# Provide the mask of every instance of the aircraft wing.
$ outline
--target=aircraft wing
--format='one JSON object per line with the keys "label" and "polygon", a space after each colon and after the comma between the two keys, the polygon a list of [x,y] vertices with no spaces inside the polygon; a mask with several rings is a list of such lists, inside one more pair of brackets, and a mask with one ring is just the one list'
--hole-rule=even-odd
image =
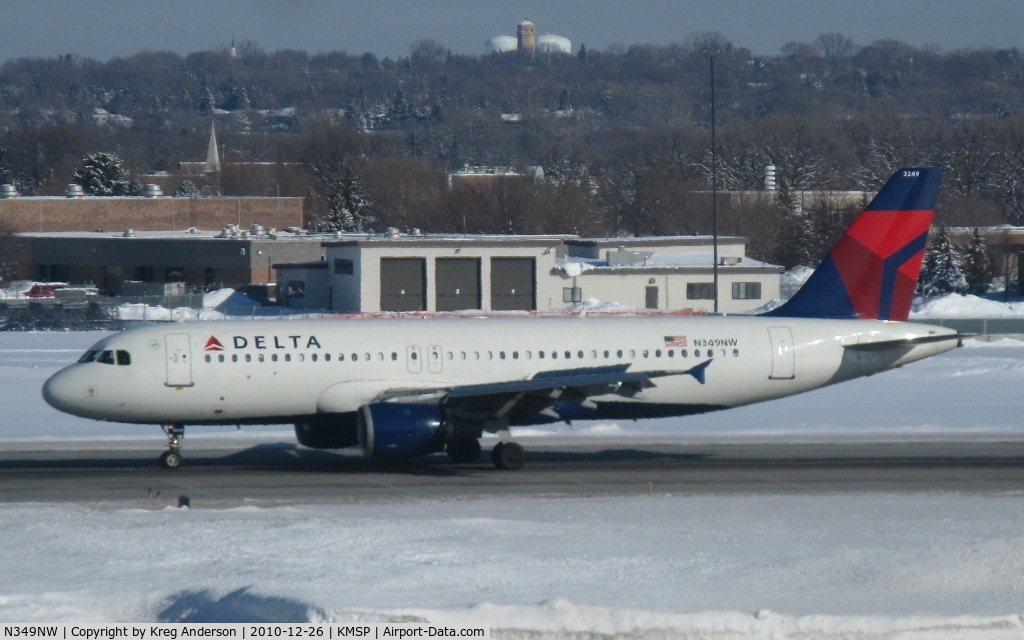
{"label": "aircraft wing", "polygon": [[[645,389],[655,386],[654,379],[674,375],[691,375],[702,385],[705,381],[705,371],[712,359],[685,370],[629,371],[629,364],[541,372],[529,379],[457,386],[445,389],[415,390],[396,390],[382,395],[376,401],[435,401],[440,403],[452,418],[475,422],[502,421],[514,413],[542,414],[557,420],[568,419],[565,413],[579,415],[594,407],[590,397],[613,394],[631,398]],[[555,411],[555,404],[559,405],[559,411]]]}

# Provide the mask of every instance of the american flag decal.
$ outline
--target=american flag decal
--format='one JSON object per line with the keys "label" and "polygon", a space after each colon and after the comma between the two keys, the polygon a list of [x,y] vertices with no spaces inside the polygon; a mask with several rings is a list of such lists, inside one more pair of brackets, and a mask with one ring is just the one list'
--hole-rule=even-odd
{"label": "american flag decal", "polygon": [[664,336],[665,347],[684,347],[688,346],[686,336]]}

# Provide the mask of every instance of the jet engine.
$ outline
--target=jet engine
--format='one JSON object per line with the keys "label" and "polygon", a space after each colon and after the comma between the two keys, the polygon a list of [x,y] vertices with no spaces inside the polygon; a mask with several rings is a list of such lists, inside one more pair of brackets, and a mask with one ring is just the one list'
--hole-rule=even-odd
{"label": "jet engine", "polygon": [[359,441],[357,433],[357,422],[355,414],[307,419],[296,422],[294,426],[296,437],[299,443],[304,446],[317,449],[335,449],[348,447],[356,445]]}
{"label": "jet engine", "polygon": [[439,404],[423,403],[399,403],[379,402],[361,406],[357,416],[359,443],[365,455],[372,457],[409,457],[434,453],[444,449],[446,441],[446,427],[442,409]]}

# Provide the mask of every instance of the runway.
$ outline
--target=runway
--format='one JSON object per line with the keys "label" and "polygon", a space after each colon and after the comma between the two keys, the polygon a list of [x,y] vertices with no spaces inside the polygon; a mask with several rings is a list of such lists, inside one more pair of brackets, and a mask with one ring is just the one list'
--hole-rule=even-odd
{"label": "runway", "polygon": [[650,493],[680,495],[737,495],[954,492],[963,494],[1012,493],[1024,491],[1024,440],[960,441],[928,441],[850,442],[655,443],[645,442],[527,443],[527,467],[516,472],[495,470],[486,451],[477,464],[454,465],[443,454],[420,459],[385,462],[366,459],[356,450],[316,451],[289,444],[257,444],[241,450],[185,448],[185,463],[176,471],[161,469],[156,460],[160,448],[76,449],[60,451],[27,447],[0,452],[0,502],[73,502],[118,507],[176,505],[180,496],[188,496],[191,508],[222,508],[245,505],[456,500],[502,497],[541,497],[626,496]]}

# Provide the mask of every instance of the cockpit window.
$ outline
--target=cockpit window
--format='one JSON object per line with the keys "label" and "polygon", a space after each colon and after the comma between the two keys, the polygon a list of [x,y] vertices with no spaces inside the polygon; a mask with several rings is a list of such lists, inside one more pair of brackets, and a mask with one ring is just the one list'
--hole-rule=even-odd
{"label": "cockpit window", "polygon": [[97,359],[97,362],[111,365],[115,364],[114,357],[114,351],[109,350],[102,351]]}
{"label": "cockpit window", "polygon": [[122,350],[117,350],[116,355],[117,365],[131,365],[131,358],[129,352]]}
{"label": "cockpit window", "polygon": [[89,350],[82,355],[78,361],[80,363],[88,363],[94,361],[99,353],[99,351],[95,350]]}

